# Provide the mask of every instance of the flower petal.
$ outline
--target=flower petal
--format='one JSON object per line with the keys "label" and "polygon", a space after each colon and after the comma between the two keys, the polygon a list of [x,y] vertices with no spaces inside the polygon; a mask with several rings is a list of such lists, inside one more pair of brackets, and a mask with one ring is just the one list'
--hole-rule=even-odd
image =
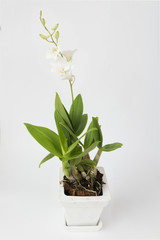
{"label": "flower petal", "polygon": [[65,57],[67,60],[68,61],[72,61],[73,54],[78,50],[76,49],[72,50],[63,51],[62,53]]}

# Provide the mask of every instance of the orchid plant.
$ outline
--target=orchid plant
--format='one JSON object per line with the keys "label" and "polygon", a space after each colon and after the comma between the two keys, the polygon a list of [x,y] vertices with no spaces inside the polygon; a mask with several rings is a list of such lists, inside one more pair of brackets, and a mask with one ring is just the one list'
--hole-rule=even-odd
{"label": "orchid plant", "polygon": [[[72,103],[69,111],[67,111],[61,100],[59,95],[56,92],[55,103],[55,108],[54,117],[57,129],[57,133],[47,128],[26,123],[24,124],[34,139],[48,151],[48,155],[40,162],[39,167],[44,163],[54,157],[58,157],[62,163],[63,170],[64,174],[69,181],[78,181],[83,178],[88,181],[95,178],[97,173],[97,169],[96,167],[99,161],[102,152],[109,152],[119,148],[123,145],[118,142],[104,145],[101,127],[99,124],[98,117],[92,117],[92,120],[86,132],[83,133],[87,123],[88,115],[83,113],[83,103],[81,94],[78,94],[74,99],[73,90],[73,84],[75,80],[75,77],[72,72],[73,68],[72,62],[73,56],[76,50],[68,51],[61,51],[59,45],[59,33],[58,29],[59,25],[57,24],[50,30],[47,28],[45,20],[42,16],[42,11],[40,11],[40,20],[47,33],[47,35],[40,34],[40,37],[49,43],[50,47],[46,56],[52,60],[52,67],[57,68],[60,74],[61,78],[69,82],[71,91]],[[96,148],[98,149],[94,159],[91,159],[89,153]]]}

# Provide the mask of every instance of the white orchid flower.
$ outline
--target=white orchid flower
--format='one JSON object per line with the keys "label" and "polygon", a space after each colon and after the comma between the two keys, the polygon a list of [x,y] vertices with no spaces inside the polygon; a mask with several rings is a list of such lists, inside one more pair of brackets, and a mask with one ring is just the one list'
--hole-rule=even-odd
{"label": "white orchid flower", "polygon": [[62,80],[68,80],[72,82],[72,84],[75,80],[75,76],[71,73],[73,72],[66,72],[62,74],[61,73]]}
{"label": "white orchid flower", "polygon": [[46,57],[52,60],[51,63],[51,71],[54,72],[58,72],[63,80],[68,80],[72,82],[73,83],[75,79],[75,77],[72,72],[73,67],[72,63],[72,59],[73,55],[77,50],[76,49],[71,51],[72,50],[60,52],[58,46],[51,46],[49,50],[48,49]]}
{"label": "white orchid flower", "polygon": [[67,59],[61,57],[61,58],[58,59],[57,64],[59,72],[63,80],[72,80],[73,76],[72,72],[73,66],[71,61],[68,62]]}
{"label": "white orchid flower", "polygon": [[68,62],[66,58],[59,56],[58,55],[57,59],[52,61],[52,64],[51,62],[52,67],[51,71],[54,72],[55,72],[55,71],[59,73],[63,81],[64,80],[71,80],[69,81],[74,82],[75,77],[74,76],[72,73],[73,65],[71,61]]}
{"label": "white orchid flower", "polygon": [[47,51],[46,58],[49,59],[56,59],[59,53],[59,50],[57,46],[51,46]]}
{"label": "white orchid flower", "polygon": [[59,57],[57,61],[57,66],[60,73],[66,72],[67,71],[71,71],[72,67],[72,63],[67,61],[65,58]]}
{"label": "white orchid flower", "polygon": [[72,50],[70,50],[64,51],[62,53],[64,57],[65,55],[65,59],[66,58],[68,62],[71,61],[72,61],[73,54],[78,50],[76,49]]}

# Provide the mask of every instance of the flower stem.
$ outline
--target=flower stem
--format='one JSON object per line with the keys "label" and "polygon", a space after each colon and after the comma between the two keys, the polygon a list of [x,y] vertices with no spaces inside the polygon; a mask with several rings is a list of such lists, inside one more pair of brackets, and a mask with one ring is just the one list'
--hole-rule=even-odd
{"label": "flower stem", "polygon": [[72,100],[72,104],[74,100],[73,94],[73,90],[71,80],[69,80],[71,92]]}

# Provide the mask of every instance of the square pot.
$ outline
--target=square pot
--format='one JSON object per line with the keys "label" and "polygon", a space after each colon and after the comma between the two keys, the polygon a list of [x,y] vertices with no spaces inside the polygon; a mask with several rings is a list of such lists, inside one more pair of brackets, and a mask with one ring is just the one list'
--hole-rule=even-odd
{"label": "square pot", "polygon": [[[59,184],[59,201],[62,205],[64,208],[64,212],[65,216],[66,226],[71,227],[80,227],[78,226],[85,227],[89,227],[93,228],[94,227],[99,226],[98,231],[100,227],[101,228],[100,216],[104,207],[106,207],[109,203],[111,199],[111,198],[106,177],[105,172],[103,167],[97,167],[97,168],[103,175],[103,182],[105,182],[105,184],[103,184],[103,195],[101,196],[69,196],[65,195],[64,190],[63,184]],[[63,175],[62,169],[60,169],[60,173],[59,178],[60,176],[60,182],[63,178],[64,173]]]}

